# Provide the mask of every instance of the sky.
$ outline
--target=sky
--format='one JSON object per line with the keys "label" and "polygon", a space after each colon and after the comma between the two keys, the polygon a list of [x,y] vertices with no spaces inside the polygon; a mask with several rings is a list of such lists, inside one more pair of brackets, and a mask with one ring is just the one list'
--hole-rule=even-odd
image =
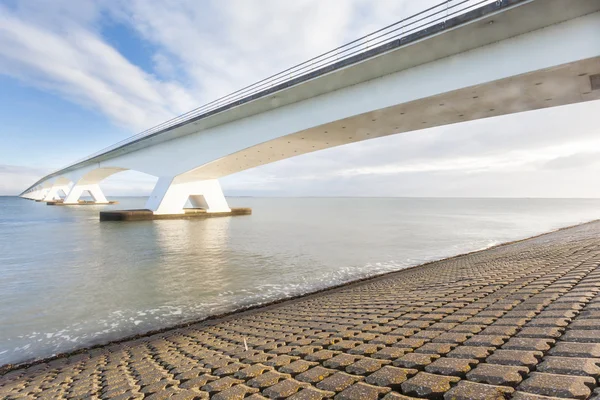
{"label": "sky", "polygon": [[[44,175],[85,156],[214,99],[428,7],[438,0],[151,0],[51,0],[0,0],[0,195],[16,195]],[[600,197],[600,129],[597,124],[600,102],[587,103],[505,116],[390,136],[303,155],[225,177],[220,180],[226,195],[283,196],[415,196],[448,197]],[[113,175],[101,184],[107,195],[148,195],[156,178],[131,171]]]}

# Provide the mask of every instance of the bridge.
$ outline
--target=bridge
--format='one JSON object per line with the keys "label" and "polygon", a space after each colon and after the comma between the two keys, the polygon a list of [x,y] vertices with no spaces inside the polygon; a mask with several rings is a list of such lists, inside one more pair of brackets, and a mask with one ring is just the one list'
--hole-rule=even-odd
{"label": "bridge", "polygon": [[182,214],[187,201],[209,213],[230,211],[218,181],[221,177],[291,157],[354,142],[450,124],[600,99],[600,0],[523,0],[475,1],[448,0],[417,14],[237,91],[91,155],[42,178],[23,192],[20,197],[48,201],[62,199],[63,204],[78,204],[81,194],[88,192],[96,204],[108,203],[99,185],[103,179],[125,170],[133,170],[156,176],[158,180],[145,206],[155,214]]}

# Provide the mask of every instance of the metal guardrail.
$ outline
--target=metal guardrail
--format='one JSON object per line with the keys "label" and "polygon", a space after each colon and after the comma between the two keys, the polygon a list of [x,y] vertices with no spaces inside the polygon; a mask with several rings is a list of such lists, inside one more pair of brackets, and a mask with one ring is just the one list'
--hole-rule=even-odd
{"label": "metal guardrail", "polygon": [[[378,55],[410,42],[461,24],[460,17],[472,11],[483,10],[487,4],[497,6],[488,12],[528,0],[445,0],[440,3],[352,41],[224,96],[100,150],[59,169],[43,178],[28,189],[29,190],[49,177],[56,176],[64,170],[138,141],[166,132],[175,127],[192,122],[291,87],[319,76]],[[447,21],[453,24],[446,25]]]}
{"label": "metal guardrail", "polygon": [[287,82],[292,81],[303,75],[339,62],[354,55],[379,46],[455,17],[487,3],[492,3],[492,0],[446,0],[441,3],[354,40],[341,46],[254,83],[178,116],[89,155],[70,164],[69,166],[83,162],[138,140],[191,120],[197,117],[228,105],[235,105],[244,99]]}

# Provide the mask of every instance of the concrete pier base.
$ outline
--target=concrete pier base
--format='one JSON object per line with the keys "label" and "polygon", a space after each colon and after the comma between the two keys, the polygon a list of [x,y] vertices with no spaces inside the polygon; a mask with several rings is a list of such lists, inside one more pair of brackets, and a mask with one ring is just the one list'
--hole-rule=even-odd
{"label": "concrete pier base", "polygon": [[100,203],[93,201],[80,200],[76,203],[66,203],[62,200],[58,201],[50,201],[46,202],[47,205],[58,206],[69,206],[90,205],[105,205],[118,204],[118,201],[111,201]]}
{"label": "concrete pier base", "polygon": [[177,219],[200,219],[216,217],[236,216],[243,215],[249,215],[253,212],[251,208],[231,208],[231,210],[227,212],[212,212],[210,213],[203,209],[184,209],[184,214],[154,214],[153,211],[146,209],[136,210],[100,211],[100,221],[139,221],[154,220]]}

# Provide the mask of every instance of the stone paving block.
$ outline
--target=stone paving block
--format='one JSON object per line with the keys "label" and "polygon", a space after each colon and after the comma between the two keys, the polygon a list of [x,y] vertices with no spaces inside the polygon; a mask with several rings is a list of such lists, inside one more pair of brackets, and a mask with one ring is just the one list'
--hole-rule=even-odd
{"label": "stone paving block", "polygon": [[251,379],[256,377],[260,375],[266,371],[273,370],[273,367],[271,366],[260,364],[254,364],[238,371],[234,373],[234,377],[238,379]]}
{"label": "stone paving block", "polygon": [[570,329],[579,330],[600,330],[600,318],[599,320],[593,319],[577,319],[570,323],[569,326]]}
{"label": "stone paving block", "polygon": [[536,370],[539,372],[544,372],[554,374],[570,375],[589,376],[598,379],[600,376],[600,358],[592,359],[594,358],[583,358],[565,357],[547,356],[542,363],[537,366]]}
{"label": "stone paving block", "polygon": [[383,345],[375,344],[364,343],[351,349],[347,351],[349,354],[353,354],[362,355],[368,356],[375,353],[384,347]]}
{"label": "stone paving block", "polygon": [[349,374],[344,372],[338,372],[328,377],[315,385],[318,389],[335,392],[340,392],[355,383],[360,381],[364,379],[363,377]]}
{"label": "stone paving block", "polygon": [[403,393],[413,396],[431,398],[431,399],[442,398],[443,394],[449,390],[450,390],[452,384],[459,382],[461,378],[446,376],[436,375],[424,372],[419,372],[417,375],[404,382],[401,386]]}
{"label": "stone paving block", "polygon": [[37,365],[0,376],[0,398],[81,398],[95,396],[118,398],[141,398],[145,393],[155,398],[208,398],[209,392],[199,391],[206,386],[215,398],[263,399],[267,396],[315,399],[349,396],[407,400],[418,398],[496,398],[513,396],[518,399],[584,398],[594,389],[591,399],[600,397],[596,379],[600,377],[600,340],[600,222],[553,233],[547,236],[406,270],[332,291],[231,317],[204,322]]}
{"label": "stone paving block", "polygon": [[513,350],[521,350],[540,351],[544,352],[550,350],[551,346],[556,342],[552,339],[526,338],[511,338],[507,343],[502,346],[502,349]]}
{"label": "stone paving block", "polygon": [[417,369],[422,370],[427,365],[431,364],[435,359],[440,358],[440,355],[436,354],[413,353],[409,353],[394,361],[393,364],[395,366],[407,368],[412,369]]}
{"label": "stone paving block", "polygon": [[247,380],[247,385],[253,387],[262,389],[274,385],[280,381],[291,377],[290,374],[281,373],[276,371],[268,371],[264,373],[248,381]]}
{"label": "stone paving block", "polygon": [[464,343],[464,345],[469,346],[499,347],[504,344],[509,337],[497,335],[485,335],[482,333],[471,338]]}
{"label": "stone paving block", "polygon": [[406,338],[393,345],[393,347],[407,348],[416,349],[422,346],[430,340],[428,339],[410,338]]}
{"label": "stone paving block", "polygon": [[[231,387],[220,392],[216,394],[211,397],[212,400],[225,400],[242,399],[247,396],[258,392],[260,389],[250,387],[242,384],[240,384]],[[194,397],[190,398],[194,400]]]}
{"label": "stone paving block", "polygon": [[380,360],[366,357],[361,359],[350,365],[346,367],[346,372],[357,375],[365,375],[373,372],[379,370],[383,366],[390,363],[390,361],[384,360]]}
{"label": "stone paving block", "polygon": [[570,342],[595,343],[600,343],[600,330],[569,330],[561,337],[561,341],[562,340]]}
{"label": "stone paving block", "polygon": [[506,350],[498,349],[486,359],[486,363],[493,364],[519,366],[523,366],[532,369],[539,363],[543,356],[543,353],[539,351],[515,350]]}
{"label": "stone paving block", "polygon": [[297,357],[286,355],[279,355],[279,356],[272,358],[267,361],[264,362],[264,365],[271,366],[276,368],[281,367],[287,365],[291,364],[290,363],[299,359],[299,357]]}
{"label": "stone paving block", "polygon": [[399,393],[395,392],[392,391],[384,396],[381,400],[418,400],[418,398],[403,395]]}
{"label": "stone paving block", "polygon": [[370,356],[373,358],[378,359],[393,360],[399,358],[408,353],[413,351],[412,349],[404,348],[388,347],[384,347],[384,348],[375,353]]}
{"label": "stone paving block", "polygon": [[287,399],[290,400],[317,400],[328,399],[332,398],[336,394],[333,392],[325,391],[312,387],[307,387],[294,394]]}
{"label": "stone paving block", "polygon": [[446,357],[451,358],[457,358],[476,359],[482,361],[486,359],[495,349],[494,347],[474,346],[460,346],[447,354]]}
{"label": "stone paving block", "polygon": [[590,396],[595,385],[595,380],[589,377],[571,376],[532,372],[527,379],[522,382],[517,389],[520,391],[547,396],[564,397],[584,400]]}
{"label": "stone paving block", "polygon": [[472,382],[463,380],[459,382],[456,386],[451,389],[444,394],[444,400],[506,400],[514,392],[514,388],[503,386],[496,386]]}
{"label": "stone paving block", "polygon": [[278,369],[280,372],[295,375],[306,371],[310,368],[319,364],[316,362],[312,362],[304,360],[298,360]]}
{"label": "stone paving block", "polygon": [[338,371],[336,370],[330,369],[320,366],[316,366],[296,376],[295,379],[299,381],[314,384],[321,381],[327,377]]}
{"label": "stone paving block", "polygon": [[466,375],[467,379],[472,381],[494,385],[515,386],[522,381],[523,377],[527,375],[529,369],[525,367],[488,364],[480,364]]}
{"label": "stone paving block", "polygon": [[201,390],[213,394],[222,391],[229,388],[234,385],[244,383],[244,381],[234,378],[230,376],[226,376],[228,377],[221,378],[213,381],[201,387]]}
{"label": "stone paving block", "polygon": [[334,397],[335,400],[375,400],[379,399],[382,395],[387,393],[391,391],[391,389],[386,387],[373,386],[363,382],[359,382],[345,389]]}
{"label": "stone paving block", "polygon": [[280,382],[273,385],[263,390],[262,393],[267,397],[273,399],[282,399],[290,396],[298,392],[299,390],[308,386],[308,384],[291,379],[285,379]]}
{"label": "stone paving block", "polygon": [[414,369],[399,368],[391,366],[384,366],[384,367],[366,377],[365,382],[372,385],[379,386],[387,386],[398,391],[400,388],[400,384],[407,380],[411,376],[415,375],[419,372]]}
{"label": "stone paving block", "polygon": [[340,354],[322,363],[326,367],[334,369],[339,369],[344,370],[348,366],[361,359],[362,356],[346,354]]}
{"label": "stone paving block", "polygon": [[556,397],[543,396],[519,391],[515,391],[510,399],[515,400],[564,400],[564,398]]}
{"label": "stone paving block", "polygon": [[516,337],[537,338],[550,338],[555,339],[560,338],[564,331],[564,328],[554,327],[525,327],[517,333]]}
{"label": "stone paving block", "polygon": [[455,376],[464,377],[473,367],[479,363],[479,361],[475,359],[447,358],[440,358],[425,367],[425,371],[434,374]]}
{"label": "stone paving block", "polygon": [[558,356],[570,357],[591,358],[600,358],[600,344],[590,343],[578,343],[562,342],[558,342],[547,354]]}

